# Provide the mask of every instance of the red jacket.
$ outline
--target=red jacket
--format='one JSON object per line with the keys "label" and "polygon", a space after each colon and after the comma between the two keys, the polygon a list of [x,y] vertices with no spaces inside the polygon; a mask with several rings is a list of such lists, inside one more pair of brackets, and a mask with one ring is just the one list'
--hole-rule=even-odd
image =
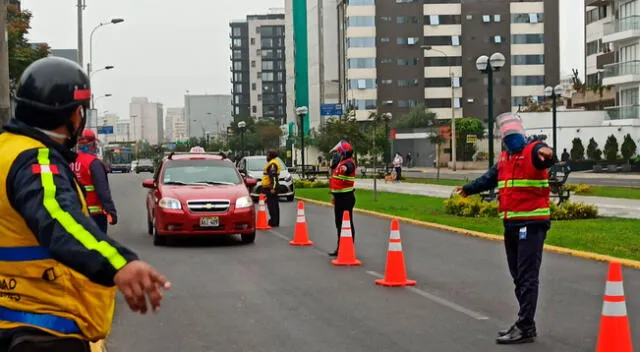
{"label": "red jacket", "polygon": [[86,191],[86,200],[90,215],[103,214],[103,208],[98,198],[95,188],[92,175],[90,171],[91,164],[98,158],[91,154],[79,152],[76,161],[70,165],[79,181]]}
{"label": "red jacket", "polygon": [[505,220],[550,220],[549,198],[550,192],[547,169],[540,170],[535,167],[532,160],[533,148],[540,142],[528,144],[520,153],[510,155],[503,151],[497,165],[498,170],[499,210]]}
{"label": "red jacket", "polygon": [[[353,191],[356,177],[356,165],[352,158],[348,158],[340,162],[333,171],[330,181],[329,186],[331,193],[347,193]],[[340,172],[340,168],[349,162],[353,164],[354,166],[353,170],[348,174],[343,174]]]}

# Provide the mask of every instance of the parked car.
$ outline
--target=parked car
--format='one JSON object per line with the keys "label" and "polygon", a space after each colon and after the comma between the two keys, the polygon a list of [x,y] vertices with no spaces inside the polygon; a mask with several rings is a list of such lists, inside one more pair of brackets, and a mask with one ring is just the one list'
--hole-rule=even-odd
{"label": "parked car", "polygon": [[255,241],[256,232],[255,225],[255,217],[256,213],[253,201],[249,194],[248,188],[255,186],[255,180],[241,175],[231,161],[217,154],[207,153],[172,153],[163,159],[154,179],[145,180],[142,185],[149,190],[146,201],[148,233],[153,236],[153,245],[163,245],[170,236],[215,236],[240,234],[244,243],[251,243]]}
{"label": "parked car", "polygon": [[154,165],[152,160],[148,159],[141,159],[140,161],[139,159],[135,167],[135,172],[138,173],[145,172],[154,173]]}
{"label": "parked car", "polygon": [[[265,167],[267,163],[266,156],[249,156],[241,159],[238,163],[238,169],[240,173],[249,177],[257,180],[255,186],[251,187],[250,192],[251,196],[255,199],[257,199],[262,191],[262,185],[261,185],[264,167]],[[279,180],[278,194],[282,197],[285,197],[287,201],[293,201],[295,197],[295,191],[292,176],[289,172],[284,162],[281,158],[277,158],[281,168]]]}

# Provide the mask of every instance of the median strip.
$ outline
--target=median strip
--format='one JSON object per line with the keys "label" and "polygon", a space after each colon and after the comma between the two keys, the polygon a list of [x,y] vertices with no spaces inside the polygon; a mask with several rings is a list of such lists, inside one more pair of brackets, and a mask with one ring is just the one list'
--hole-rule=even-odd
{"label": "median strip", "polygon": [[[480,238],[495,241],[503,241],[503,236],[465,229],[436,223],[417,220],[408,218],[359,208],[353,210],[358,213],[388,220],[395,219],[413,225],[461,234],[462,235]],[[577,250],[551,245],[545,244],[544,249],[550,252],[604,262],[616,261],[623,265],[631,268],[640,269],[640,261],[622,258],[606,255],[585,251]],[[304,197],[296,196],[297,199],[308,203],[326,207],[332,207],[332,205],[328,202],[318,200]]]}

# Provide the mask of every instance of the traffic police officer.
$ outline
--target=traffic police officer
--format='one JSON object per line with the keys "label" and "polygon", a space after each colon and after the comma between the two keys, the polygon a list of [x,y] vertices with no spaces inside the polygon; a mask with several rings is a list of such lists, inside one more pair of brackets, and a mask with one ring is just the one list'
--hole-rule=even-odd
{"label": "traffic police officer", "polygon": [[5,126],[0,138],[0,277],[8,284],[0,286],[0,351],[89,351],[89,342],[104,339],[110,329],[115,306],[115,286],[121,291],[132,311],[147,313],[146,295],[154,309],[159,308],[163,288],[169,288],[169,283],[148,264],[140,261],[135,253],[105,235],[89,217],[84,196],[69,165],[76,158],[72,150],[85,124],[85,114],[91,94],[88,77],[79,65],[69,60],[56,57],[47,57],[31,64],[24,72],[17,85],[14,118]]}
{"label": "traffic police officer", "polygon": [[85,129],[79,141],[77,157],[75,161],[71,165],[73,171],[86,192],[86,200],[89,213],[103,233],[107,233],[108,224],[115,225],[117,222],[117,212],[112,198],[105,166],[96,156],[97,151],[96,136],[92,130]]}
{"label": "traffic police officer", "polygon": [[329,152],[339,154],[339,161],[331,167],[332,171],[329,187],[332,198],[331,202],[334,206],[334,215],[338,238],[336,250],[328,254],[331,256],[337,256],[339,248],[341,230],[344,211],[348,211],[350,216],[352,237],[355,243],[355,230],[353,222],[353,210],[356,201],[355,194],[356,164],[353,158],[353,151],[351,145],[346,140],[342,140]]}
{"label": "traffic police officer", "polygon": [[274,150],[267,151],[267,163],[264,168],[263,173],[262,182],[261,182],[263,191],[266,196],[266,200],[270,218],[269,221],[269,226],[274,227],[279,227],[280,220],[279,201],[279,196],[277,192],[279,181],[279,176],[281,171],[281,167],[277,158],[277,154]]}
{"label": "traffic police officer", "polygon": [[527,141],[521,119],[517,114],[505,113],[496,118],[505,149],[501,154],[498,163],[482,176],[471,183],[456,189],[460,195],[466,196],[499,187],[499,212],[504,221],[505,230],[504,239],[509,270],[515,284],[515,293],[519,306],[518,319],[510,328],[499,331],[496,343],[503,344],[533,342],[537,334],[534,318],[538,299],[539,273],[541,264],[544,241],[550,226],[550,219],[548,170],[556,161],[554,151],[540,140]]}

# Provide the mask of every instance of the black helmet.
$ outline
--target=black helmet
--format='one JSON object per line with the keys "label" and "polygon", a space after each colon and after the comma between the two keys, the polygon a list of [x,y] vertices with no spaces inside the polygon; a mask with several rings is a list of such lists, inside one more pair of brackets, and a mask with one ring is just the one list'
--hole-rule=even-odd
{"label": "black helmet", "polygon": [[31,126],[49,130],[66,125],[71,135],[77,137],[84,126],[84,121],[80,129],[75,131],[69,120],[72,112],[80,105],[88,110],[91,97],[89,77],[78,64],[68,59],[57,57],[45,57],[34,62],[26,68],[18,82],[14,98],[15,104],[15,118]]}

